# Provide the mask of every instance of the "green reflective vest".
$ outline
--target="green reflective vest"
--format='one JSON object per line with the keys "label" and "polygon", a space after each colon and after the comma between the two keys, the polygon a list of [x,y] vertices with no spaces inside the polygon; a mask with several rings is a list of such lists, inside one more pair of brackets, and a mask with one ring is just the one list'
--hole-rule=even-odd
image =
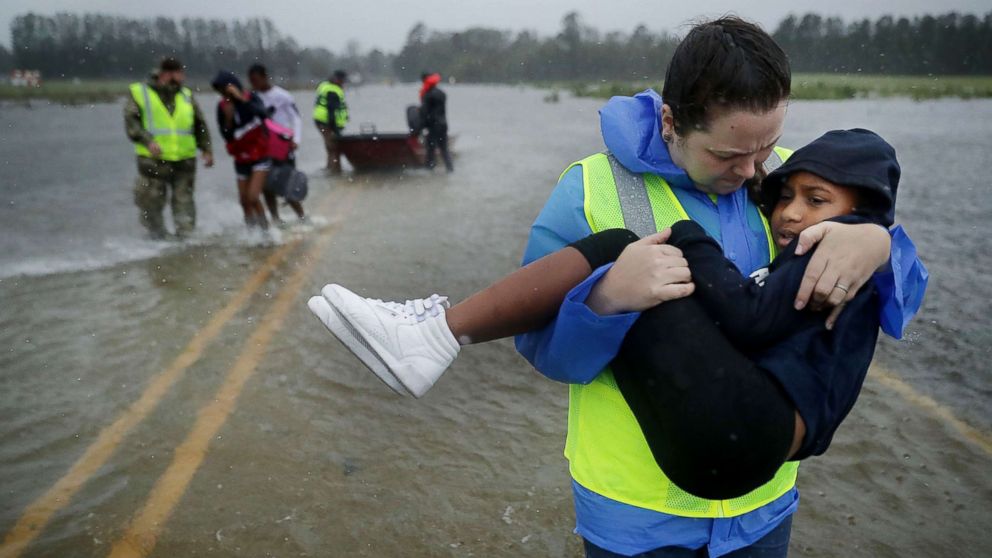
{"label": "green reflective vest", "polygon": [[[583,487],[614,500],[635,506],[678,516],[709,518],[741,515],[769,503],[788,492],[795,484],[799,462],[786,462],[768,483],[741,497],[722,501],[702,499],[685,492],[673,484],[659,467],[630,408],[622,396],[610,369],[606,368],[588,385],[571,384],[569,396],[568,430],[565,451],[572,477]],[[620,165],[612,155],[597,154],[573,164],[582,167],[585,217],[593,233],[612,228],[627,228],[641,236],[652,234],[689,217],[669,185],[659,176],[651,174],[635,175]],[[777,166],[792,153],[788,150],[776,147],[765,168]],[[767,221],[763,217],[771,258],[776,254],[775,246]]]}
{"label": "green reflective vest", "polygon": [[336,94],[340,100],[339,107],[334,111],[335,126],[339,129],[343,129],[349,120],[349,116],[343,89],[339,85],[326,81],[319,83],[317,88],[315,105],[313,113],[313,117],[315,121],[325,124],[329,122],[327,95],[330,93]]}
{"label": "green reflective vest", "polygon": [[[131,94],[141,111],[144,129],[148,131],[161,149],[161,154],[158,159],[166,161],[181,161],[196,157],[196,140],[194,134],[195,113],[191,91],[185,87],[176,93],[174,111],[170,113],[154,89],[143,83],[131,83],[130,88]],[[140,156],[154,158],[146,146],[140,143],[134,143],[135,151]]]}

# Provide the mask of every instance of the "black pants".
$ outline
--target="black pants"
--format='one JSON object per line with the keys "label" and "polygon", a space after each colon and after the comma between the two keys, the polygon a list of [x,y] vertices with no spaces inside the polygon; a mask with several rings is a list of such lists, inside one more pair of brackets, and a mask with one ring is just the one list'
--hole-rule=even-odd
{"label": "black pants", "polygon": [[428,128],[426,152],[426,167],[432,169],[436,167],[435,156],[435,149],[439,150],[447,171],[449,172],[453,171],[453,163],[448,148],[447,125]]}
{"label": "black pants", "polygon": [[[664,303],[643,312],[627,335],[619,353],[611,365],[617,384],[639,424],[658,464],[673,483],[693,495],[708,499],[728,499],[741,496],[769,481],[787,458],[794,434],[795,422],[794,405],[777,382],[732,345],[697,300],[689,297]],[[585,255],[593,269],[617,258],[627,244],[638,238],[632,232],[617,229],[598,233],[572,244]]]}

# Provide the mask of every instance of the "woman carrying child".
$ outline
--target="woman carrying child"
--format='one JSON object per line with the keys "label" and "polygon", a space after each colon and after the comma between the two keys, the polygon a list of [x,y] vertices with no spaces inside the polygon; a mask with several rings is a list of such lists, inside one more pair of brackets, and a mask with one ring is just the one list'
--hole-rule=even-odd
{"label": "woman carrying child", "polygon": [[[422,395],[457,353],[459,343],[477,342],[533,329],[516,340],[518,348],[544,375],[571,384],[567,448],[579,534],[585,539],[587,556],[785,556],[798,495],[795,485],[798,463],[783,459],[822,451],[832,431],[822,425],[837,422],[846,412],[842,404],[827,417],[795,416],[806,405],[766,370],[788,359],[753,362],[729,342],[715,351],[741,371],[732,390],[710,394],[691,377],[661,376],[689,394],[742,404],[709,418],[702,409],[687,408],[664,421],[638,421],[655,402],[629,404],[628,393],[667,396],[647,383],[659,379],[642,367],[676,357],[681,349],[705,355],[707,347],[693,346],[694,338],[718,339],[700,319],[665,332],[634,326],[654,313],[643,312],[701,289],[682,250],[655,233],[687,218],[696,222],[718,245],[737,273],[749,274],[767,266],[783,243],[794,239],[799,227],[778,226],[774,237],[763,215],[742,185],[754,178],[762,164],[771,171],[790,155],[777,146],[786,110],[791,75],[783,52],[764,31],[734,17],[697,25],[676,50],[667,72],[662,98],[650,90],[633,98],[613,98],[601,112],[603,136],[610,153],[586,158],[566,170],[533,227],[523,263],[534,263],[446,312],[441,297],[398,304],[346,298],[344,289],[328,286],[310,307],[343,341],[348,335],[365,341],[406,336],[402,351],[383,350],[399,346],[347,345],[383,379]],[[804,269],[794,310],[803,308],[813,292],[813,307],[855,301],[864,285],[881,292],[870,326],[898,336],[918,305],[925,276],[906,237],[877,225],[890,223],[818,223],[802,233],[820,244],[801,264]],[[751,450],[755,457],[739,466],[768,480],[740,495],[736,486],[693,485],[712,471],[691,469],[692,464],[717,463],[716,479],[737,480],[737,471],[720,470]],[[580,248],[579,241],[597,232],[626,227],[644,238],[627,246],[618,259],[601,248]],[[657,456],[673,455],[666,447],[653,447],[647,438],[691,453],[672,470],[695,495],[671,481]],[[625,351],[641,331],[669,341],[668,353],[657,355]],[[696,431],[709,431],[736,419],[746,439],[697,439]],[[818,373],[807,355],[790,361],[797,374]],[[740,388],[773,405],[756,406],[733,395]],[[625,378],[646,379],[641,390],[624,390]],[[704,377],[720,377],[705,361],[694,361]],[[762,435],[750,422],[765,428],[770,451],[761,451]],[[859,387],[863,371],[851,370],[846,380]],[[813,418],[816,433],[808,438],[801,426]]]}

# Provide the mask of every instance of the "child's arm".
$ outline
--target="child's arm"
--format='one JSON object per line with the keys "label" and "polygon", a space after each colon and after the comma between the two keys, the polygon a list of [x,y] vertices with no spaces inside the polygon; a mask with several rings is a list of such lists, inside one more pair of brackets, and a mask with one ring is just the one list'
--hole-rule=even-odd
{"label": "child's arm", "polygon": [[[571,383],[589,383],[617,353],[625,335],[639,314],[635,313],[615,316],[599,316],[585,306],[585,296],[574,298],[566,297],[552,321],[543,328],[519,335],[515,339],[516,348],[537,370],[553,380]],[[524,257],[525,264],[563,248],[572,242],[592,234],[584,212],[584,181],[581,167],[576,166],[565,172],[531,229]],[[586,294],[603,275],[594,272],[578,289]]]}
{"label": "child's arm", "polygon": [[745,276],[724,256],[720,247],[698,224],[688,221],[675,223],[669,243],[681,249],[689,265],[696,288],[694,295],[735,346],[750,352],[772,345],[814,317],[811,313],[796,311],[793,305],[794,295],[802,279],[810,254],[799,257],[793,255],[794,245],[787,248],[775,261],[763,286]]}

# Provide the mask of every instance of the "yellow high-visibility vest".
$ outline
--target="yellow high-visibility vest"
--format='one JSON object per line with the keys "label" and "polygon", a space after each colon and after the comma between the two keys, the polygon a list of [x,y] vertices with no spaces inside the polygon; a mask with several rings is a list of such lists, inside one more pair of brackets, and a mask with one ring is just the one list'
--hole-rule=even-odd
{"label": "yellow high-visibility vest", "polygon": [[[792,489],[797,478],[798,462],[786,462],[768,483],[743,496],[729,500],[708,500],[691,495],[673,484],[659,467],[630,408],[621,394],[610,369],[606,368],[588,385],[570,385],[567,440],[565,452],[573,479],[587,489],[616,501],[676,516],[710,518],[742,515],[773,501]],[[671,188],[662,177],[652,174],[637,175],[626,169],[611,155],[601,153],[572,164],[582,168],[585,217],[593,233],[612,228],[628,228],[642,237],[659,231],[689,217]],[[787,159],[791,151],[777,146],[766,169]],[[770,258],[774,257],[776,249],[767,220],[762,216],[769,245]]]}
{"label": "yellow high-visibility vest", "polygon": [[141,110],[143,126],[152,136],[161,149],[161,154],[157,157],[153,156],[144,144],[134,143],[136,153],[141,156],[168,161],[178,161],[194,158],[196,154],[196,142],[194,134],[195,113],[191,91],[183,86],[176,94],[174,111],[170,113],[155,90],[144,83],[134,83],[130,85],[130,93]]}
{"label": "yellow high-visibility vest", "polygon": [[335,124],[338,129],[343,129],[349,120],[349,116],[343,89],[338,85],[325,80],[319,84],[317,88],[315,105],[313,113],[313,117],[315,121],[325,124],[329,122],[329,114],[327,100],[327,95],[330,93],[336,94],[340,100],[339,106],[334,113]]}

